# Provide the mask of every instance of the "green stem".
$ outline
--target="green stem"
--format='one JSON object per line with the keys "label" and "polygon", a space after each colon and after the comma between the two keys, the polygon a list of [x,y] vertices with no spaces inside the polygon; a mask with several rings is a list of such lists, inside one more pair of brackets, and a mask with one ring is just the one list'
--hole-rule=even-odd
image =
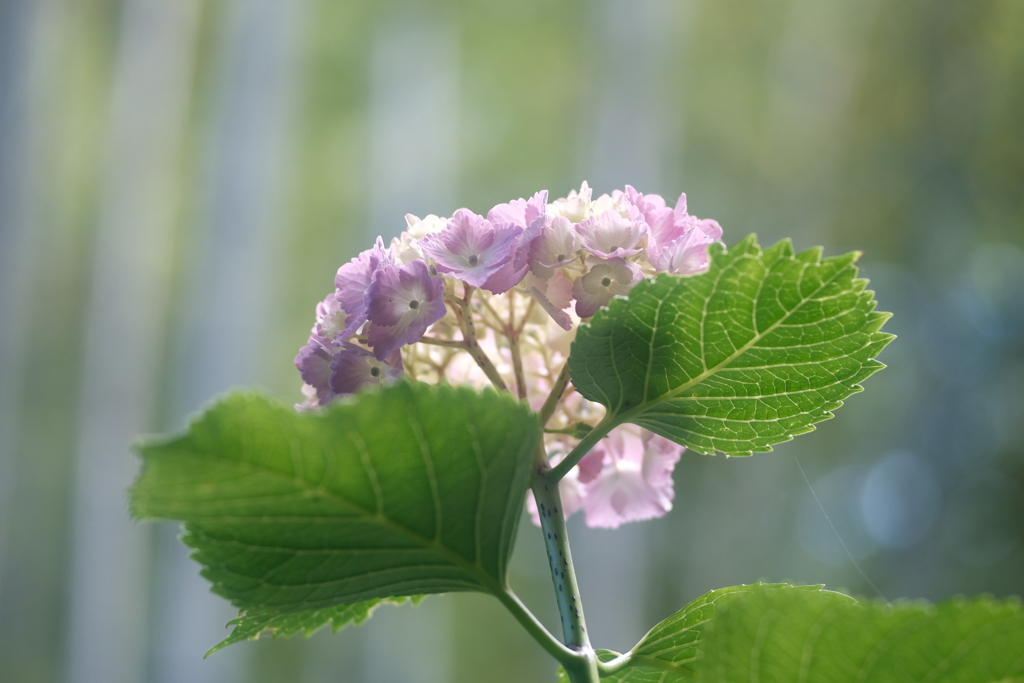
{"label": "green stem", "polygon": [[603,438],[618,424],[617,420],[610,418],[606,415],[572,450],[564,459],[546,473],[545,479],[553,483],[557,483]]}
{"label": "green stem", "polygon": [[555,429],[545,428],[543,433],[549,434],[576,435],[577,431],[575,426],[571,426],[566,428],[560,429]]}
{"label": "green stem", "polygon": [[561,620],[565,643],[575,654],[573,659],[561,661],[572,683],[596,683],[599,678],[596,655],[590,643],[586,629],[581,598],[573,566],[557,479],[551,481],[547,475],[547,458],[542,442],[537,449],[534,471],[531,484],[536,501],[554,586],[556,600]]}
{"label": "green stem", "polygon": [[539,414],[542,426],[547,424],[551,417],[554,413],[570,380],[570,375],[568,361],[566,361],[555,381],[550,392],[543,405]]}
{"label": "green stem", "polygon": [[521,601],[511,589],[506,588],[503,592],[494,593],[495,595],[527,631],[547,652],[564,665],[578,658],[578,654],[558,641]]}

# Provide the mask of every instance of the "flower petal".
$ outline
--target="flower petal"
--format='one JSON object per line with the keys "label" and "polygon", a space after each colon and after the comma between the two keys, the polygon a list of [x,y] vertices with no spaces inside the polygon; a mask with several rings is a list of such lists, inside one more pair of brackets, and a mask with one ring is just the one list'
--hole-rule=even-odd
{"label": "flower petal", "polygon": [[389,265],[382,268],[375,273],[373,282],[367,292],[367,304],[368,318],[371,324],[367,331],[367,337],[377,359],[381,361],[403,345],[414,343],[420,339],[428,327],[445,315],[446,309],[443,298],[443,283],[440,277],[431,276],[424,261],[414,261],[403,266]]}

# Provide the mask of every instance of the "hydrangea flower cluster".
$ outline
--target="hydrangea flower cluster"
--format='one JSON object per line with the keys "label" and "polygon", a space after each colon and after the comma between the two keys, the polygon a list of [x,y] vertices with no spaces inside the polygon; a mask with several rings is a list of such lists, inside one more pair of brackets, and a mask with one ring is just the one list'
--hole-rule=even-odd
{"label": "hydrangea flower cluster", "polygon": [[[487,386],[512,393],[546,418],[545,443],[552,464],[568,454],[580,431],[599,422],[605,409],[572,391],[566,363],[576,328],[616,296],[625,296],[640,280],[662,272],[691,276],[708,269],[707,247],[723,234],[717,222],[688,215],[685,194],[670,208],[661,196],[640,193],[630,186],[596,198],[585,181],[580,190],[549,203],[547,191],[495,206],[483,217],[463,207],[450,218],[406,216],[407,229],[386,247],[381,239],[337,271],[334,291],[316,306],[316,321],[308,342],[295,358],[306,400],[296,408],[307,411],[367,387],[382,385],[404,376],[416,381]],[[582,509],[589,526],[614,528],[623,523],[663,516],[671,507],[673,489],[671,473],[684,448],[645,430],[629,425],[618,427],[561,480],[560,488],[566,517]],[[531,493],[528,505],[536,524],[540,523]]]}

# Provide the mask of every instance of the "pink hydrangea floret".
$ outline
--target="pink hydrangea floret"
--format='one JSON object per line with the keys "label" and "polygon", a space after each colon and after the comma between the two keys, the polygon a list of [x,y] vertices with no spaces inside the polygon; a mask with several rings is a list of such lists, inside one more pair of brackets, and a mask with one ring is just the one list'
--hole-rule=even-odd
{"label": "pink hydrangea floret", "polygon": [[488,279],[512,259],[516,245],[516,239],[523,231],[522,227],[507,223],[497,227],[486,219],[466,209],[459,209],[442,232],[428,234],[419,241],[419,247],[424,253],[435,261],[437,272],[450,275],[472,286],[481,287],[487,283]]}
{"label": "pink hydrangea floret", "polygon": [[615,528],[624,523],[661,517],[671,509],[674,496],[672,472],[684,448],[665,438],[644,430],[636,431],[630,428],[617,428],[580,461],[578,480],[586,489],[582,504],[587,525],[592,527]]}

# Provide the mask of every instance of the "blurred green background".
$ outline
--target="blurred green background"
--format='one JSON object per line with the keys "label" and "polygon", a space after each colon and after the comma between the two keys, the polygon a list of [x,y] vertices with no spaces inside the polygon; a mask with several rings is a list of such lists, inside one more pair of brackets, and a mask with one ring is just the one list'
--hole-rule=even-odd
{"label": "blurred green background", "polygon": [[[338,266],[381,235],[397,235],[406,212],[448,215],[462,205],[484,213],[492,204],[547,189],[557,198],[586,179],[601,193],[628,184],[672,199],[685,190],[692,213],[720,221],[729,244],[754,231],[765,245],[789,236],[799,249],[821,244],[832,254],[855,249],[898,338],[881,357],[889,366],[818,431],[747,460],[685,456],[676,471],[676,509],[664,519],[608,532],[570,525],[594,644],[626,650],[654,623],[708,589],[761,579],[819,583],[869,596],[908,597],[1024,594],[1024,5],[1018,0],[781,0],[772,3],[729,0],[543,0],[434,2],[347,0],[1,0],[0,5],[0,679],[3,683],[553,681],[554,664],[491,599],[472,595],[430,597],[418,609],[385,607],[365,626],[312,638],[240,644],[203,661],[234,610],[208,592],[171,525],[135,525],[127,519],[125,490],[138,468],[128,446],[137,433],[177,429],[211,397],[233,386],[260,385],[288,402],[300,399],[293,362]],[[547,623],[557,625],[540,538],[527,522],[515,553],[512,584]],[[799,463],[849,552],[843,550],[798,467]]]}

